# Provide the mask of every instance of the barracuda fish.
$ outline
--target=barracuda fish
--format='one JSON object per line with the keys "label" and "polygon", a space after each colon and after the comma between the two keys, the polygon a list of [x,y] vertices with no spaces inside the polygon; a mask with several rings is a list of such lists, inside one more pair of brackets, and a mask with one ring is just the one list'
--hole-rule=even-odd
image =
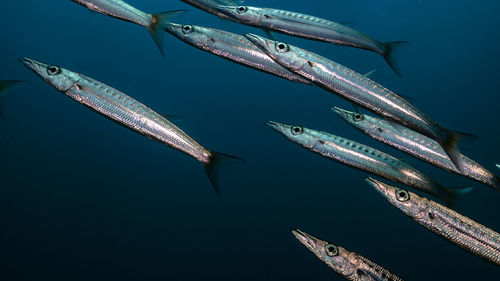
{"label": "barracuda fish", "polygon": [[60,67],[39,62],[28,58],[23,58],[22,63],[62,93],[95,111],[132,130],[191,156],[203,164],[209,178],[217,193],[220,194],[217,175],[220,168],[231,161],[244,161],[239,158],[225,154],[213,152],[200,145],[183,131],[161,115],[125,94],[105,84],[93,79]]}
{"label": "barracuda fish", "polygon": [[381,55],[397,75],[402,76],[395,63],[394,51],[397,47],[408,42],[401,41],[384,43],[371,38],[353,29],[338,23],[308,15],[289,11],[268,8],[264,8],[248,6],[236,6],[218,5],[217,12],[234,21],[243,24],[257,27],[266,31],[273,31],[299,37],[346,46],[358,48],[372,51]]}
{"label": "barracuda fish", "polygon": [[358,113],[335,107],[331,109],[338,114],[348,123],[373,138],[411,155],[445,170],[459,174],[475,180],[496,189],[500,189],[500,180],[497,176],[466,156],[461,155],[466,173],[461,173],[456,167],[439,144],[433,140],[406,128],[396,129],[387,121],[365,114]]}
{"label": "barracuda fish", "polygon": [[323,156],[369,173],[383,177],[394,182],[400,183],[435,196],[439,198],[451,207],[459,194],[470,192],[470,188],[464,188],[457,190],[448,189],[440,185],[424,174],[416,169],[392,156],[360,143],[324,132],[310,129],[299,126],[293,126],[270,121],[267,124],[273,129],[280,133],[293,142],[300,145],[309,150],[317,153]]}
{"label": "barracuda fish", "polygon": [[166,23],[165,30],[181,40],[197,48],[211,53],[234,62],[293,81],[311,85],[310,81],[289,71],[278,64],[252,43],[244,36],[220,30],[200,26],[188,25],[183,25],[172,23]]}
{"label": "barracuda fish", "polygon": [[[311,52],[284,43],[271,40],[252,34],[247,34],[246,37],[279,64],[291,71],[308,79],[318,86],[332,93],[336,94],[353,103],[360,106],[433,139],[441,145],[455,165],[461,172],[465,172],[464,164],[458,149],[458,140],[466,134],[451,131],[443,128],[419,111],[411,104],[393,92],[365,76],[332,61]],[[402,127],[394,123],[397,128]]]}
{"label": "barracuda fish", "polygon": [[353,252],[348,251],[342,247],[322,240],[298,229],[292,231],[293,235],[305,246],[319,258],[323,262],[329,267],[345,278],[349,280],[378,281],[404,281],[384,268],[365,258]]}
{"label": "barracuda fish", "polygon": [[497,265],[500,265],[500,234],[478,223],[471,219],[435,202],[408,191],[394,187],[371,178],[365,180],[371,185],[389,201],[393,205],[420,224],[424,226],[433,232],[450,241],[467,251]]}
{"label": "barracuda fish", "polygon": [[160,51],[163,54],[162,28],[164,23],[186,11],[183,10],[176,10],[155,14],[150,14],[143,12],[120,0],[71,0],[74,2],[86,7],[90,10],[126,21],[140,25],[146,28],[152,37]]}
{"label": "barracuda fish", "polygon": [[5,91],[10,88],[21,83],[23,83],[26,81],[14,80],[0,80],[0,119],[5,120],[6,120],[3,111],[4,111],[3,98],[5,94]]}

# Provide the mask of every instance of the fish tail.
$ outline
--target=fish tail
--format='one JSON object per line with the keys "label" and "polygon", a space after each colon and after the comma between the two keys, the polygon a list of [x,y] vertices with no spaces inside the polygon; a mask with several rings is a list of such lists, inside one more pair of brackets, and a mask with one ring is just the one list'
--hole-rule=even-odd
{"label": "fish tail", "polygon": [[448,199],[444,200],[447,206],[451,208],[455,206],[457,200],[461,197],[471,192],[474,188],[475,187],[458,187],[460,188],[450,189],[446,188],[447,194],[447,198]]}
{"label": "fish tail", "polygon": [[393,42],[385,42],[384,45],[384,51],[382,54],[384,58],[387,63],[396,74],[400,77],[402,77],[402,75],[398,67],[397,68],[396,60],[395,55],[396,57],[396,50],[402,45],[409,44],[409,42],[405,41],[395,41]]}
{"label": "fish tail", "polygon": [[461,141],[465,139],[473,139],[478,137],[470,134],[460,132],[448,131],[447,134],[448,134],[447,138],[442,145],[442,146],[446,153],[460,172],[465,173],[465,169],[464,164],[463,157],[459,150],[458,146]]}
{"label": "fish tail", "polygon": [[221,196],[219,185],[219,179],[218,181],[219,172],[222,168],[236,164],[243,163],[246,161],[238,157],[222,153],[215,152],[211,151],[211,155],[207,164],[205,164],[205,170],[209,179],[215,190],[218,196]]}
{"label": "fish tail", "polygon": [[153,14],[151,24],[148,28],[149,32],[156,44],[163,56],[164,55],[163,46],[163,30],[165,23],[174,18],[185,12],[187,10],[173,10],[164,12],[161,13]]}

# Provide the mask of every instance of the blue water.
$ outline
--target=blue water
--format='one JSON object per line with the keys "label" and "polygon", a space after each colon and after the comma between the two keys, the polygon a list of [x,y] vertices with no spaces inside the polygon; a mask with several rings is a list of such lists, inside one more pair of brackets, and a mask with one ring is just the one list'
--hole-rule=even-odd
{"label": "blue water", "polygon": [[[289,230],[299,228],[365,256],[407,280],[500,280],[499,268],[458,248],[407,218],[363,181],[366,174],[321,157],[293,144],[265,127],[268,120],[297,124],[347,137],[383,150],[405,160],[447,186],[462,186],[472,184],[468,180],[442,171],[380,144],[352,128],[329,110],[330,106],[351,107],[345,101],[318,88],[297,84],[237,65],[189,46],[170,35],[165,35],[165,59],[161,56],[146,31],[141,27],[92,12],[69,1],[4,1],[0,10],[1,63],[0,79],[23,79],[31,82],[9,91],[6,101],[7,122],[0,122],[1,179],[0,198],[0,280],[320,280],[343,280],[294,239]],[[341,22],[353,22],[352,27],[383,41],[407,40],[412,43],[400,51],[398,59],[405,79],[399,79],[378,55],[370,52],[279,35],[280,39],[321,54],[363,73],[378,68],[372,78],[395,91],[414,98],[416,106],[445,127],[472,133],[481,138],[465,146],[467,155],[494,171],[494,164],[500,160],[499,89],[500,6],[497,1],[422,1],[419,6],[413,0],[347,1],[304,1],[248,0],[249,5],[273,7],[307,13]],[[109,84],[161,112],[182,115],[185,119],[176,123],[207,148],[239,156],[247,160],[247,164],[228,168],[221,173],[222,199],[217,197],[198,162],[179,152],[149,140],[108,120],[61,94],[23,67],[16,59],[25,56],[65,67]],[[477,188],[456,206],[458,211],[495,230],[500,231],[500,195],[491,189],[474,183]],[[182,8],[190,11],[177,22],[209,26],[241,33],[262,31],[222,20],[177,1],[129,0],[131,4],[149,13]]]}

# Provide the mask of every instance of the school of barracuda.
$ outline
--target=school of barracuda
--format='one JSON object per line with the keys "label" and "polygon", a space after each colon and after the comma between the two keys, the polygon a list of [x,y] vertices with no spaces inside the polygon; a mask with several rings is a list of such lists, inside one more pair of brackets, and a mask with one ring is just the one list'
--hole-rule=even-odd
{"label": "school of barracuda", "polygon": [[[274,32],[340,45],[368,50],[381,55],[396,74],[401,75],[396,65],[393,50],[407,42],[397,41],[384,43],[339,23],[295,12],[263,7],[244,6],[241,1],[225,0],[180,0],[190,5],[224,19],[264,30],[269,38],[251,34],[238,34],[203,26],[172,22],[185,10],[174,10],[156,14],[145,13],[120,0],[71,0],[93,11],[145,27],[163,55],[163,34],[167,32],[190,45],[233,62],[292,81],[319,87],[347,100],[357,107],[355,112],[333,106],[332,111],[358,130],[379,141],[435,166],[474,180],[496,190],[500,188],[500,177],[459,152],[458,142],[465,134],[446,129],[417,109],[406,99],[364,75],[310,51],[275,40]],[[451,188],[445,187],[403,161],[361,143],[328,133],[295,125],[290,125],[269,121],[268,126],[295,143],[309,150],[346,165],[431,195],[445,203],[448,207],[405,190],[371,178],[365,180],[393,205],[420,224],[459,247],[493,264],[500,265],[500,234],[450,209],[457,198],[466,195],[473,187]],[[219,195],[218,171],[227,164],[245,162],[241,158],[208,150],[171,122],[168,116],[160,114],[126,94],[94,79],[53,64],[42,63],[31,58],[22,58],[21,62],[54,88],[96,112],[136,132],[180,151],[194,158],[204,166],[211,183]],[[362,256],[346,250],[342,246],[324,241],[300,230],[293,230],[293,235],[330,268],[349,280],[403,280],[391,272]],[[23,82],[15,80],[1,80],[0,85],[0,106],[3,106],[1,97],[7,89]],[[380,118],[360,112],[361,108],[377,114]]]}

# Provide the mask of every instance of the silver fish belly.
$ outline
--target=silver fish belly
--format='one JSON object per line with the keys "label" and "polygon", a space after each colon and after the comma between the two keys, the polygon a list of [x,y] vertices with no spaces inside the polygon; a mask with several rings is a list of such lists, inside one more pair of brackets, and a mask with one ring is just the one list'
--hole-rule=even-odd
{"label": "silver fish belly", "polygon": [[471,253],[497,265],[500,265],[500,234],[480,224],[475,221],[456,212],[444,206],[413,193],[389,185],[370,178],[366,180],[393,205],[420,224],[437,234],[458,246]]}
{"label": "silver fish belly", "polygon": [[152,23],[152,15],[143,12],[135,8],[123,1],[119,0],[72,0],[72,1],[84,6],[91,10],[110,16],[116,18],[138,24],[145,27],[149,27]]}
{"label": "silver fish belly", "polygon": [[244,36],[221,30],[193,25],[183,25],[171,23],[165,23],[165,30],[181,40],[197,48],[219,56],[233,62],[277,76],[289,80],[306,84],[312,84],[308,80],[287,70],[272,60],[271,58],[252,43]]}
{"label": "silver fish belly", "polygon": [[305,246],[330,268],[344,277],[349,280],[378,281],[403,281],[403,280],[384,268],[362,256],[356,253],[348,251],[344,248],[338,245],[317,238],[303,231],[297,229],[292,231],[293,235]]}
{"label": "silver fish belly", "polygon": [[439,144],[435,141],[423,135],[404,127],[396,128],[386,121],[382,119],[372,116],[349,111],[335,107],[333,110],[339,114],[346,122],[373,138],[409,154],[443,169],[452,172],[465,176],[496,189],[500,188],[500,182],[497,176],[479,164],[464,155],[461,156],[464,166],[464,172],[459,171]]}
{"label": "silver fish belly", "polygon": [[57,66],[52,66],[29,59],[24,59],[24,64],[44,79],[66,95],[97,112],[136,132],[174,148],[191,156],[204,164],[209,163],[211,155],[210,152],[195,141],[179,128],[165,118],[148,107],[127,95],[103,83],[88,77]]}
{"label": "silver fish belly", "polygon": [[416,189],[433,195],[450,204],[453,204],[454,195],[452,190],[449,190],[438,184],[421,172],[396,158],[375,149],[348,139],[343,138],[335,135],[298,126],[292,126],[275,122],[268,122],[269,126],[285,136],[290,140],[306,148],[323,156],[337,161],[352,167],[383,177],[392,181],[406,185]]}

